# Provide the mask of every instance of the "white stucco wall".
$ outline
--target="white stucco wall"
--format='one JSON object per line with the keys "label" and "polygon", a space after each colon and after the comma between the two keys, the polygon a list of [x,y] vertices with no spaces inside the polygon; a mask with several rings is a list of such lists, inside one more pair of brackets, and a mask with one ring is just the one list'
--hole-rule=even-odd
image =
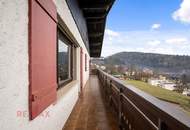
{"label": "white stucco wall", "polygon": [[[80,81],[73,81],[58,92],[58,98],[56,102],[48,107],[43,113],[45,115],[41,115],[29,122],[28,111],[28,89],[29,85],[28,78],[28,65],[29,61],[28,54],[28,0],[0,0],[0,129],[5,130],[61,130],[68,117],[72,110],[78,98],[78,94],[80,86]],[[80,46],[84,48],[84,53],[88,54],[81,37],[66,3],[65,0],[53,0],[57,6],[58,12],[61,16],[66,24],[73,34],[80,45]],[[77,52],[77,59],[76,63],[77,67],[77,79],[80,80],[80,50],[78,47]],[[89,71],[84,73],[84,82],[86,82],[88,78]]]}
{"label": "white stucco wall", "polygon": [[0,129],[5,130],[9,130],[14,129],[16,125],[20,125],[23,120],[18,119],[16,116],[16,112],[19,110],[28,110],[28,32],[28,4],[26,0],[13,1],[11,0],[0,0]]}

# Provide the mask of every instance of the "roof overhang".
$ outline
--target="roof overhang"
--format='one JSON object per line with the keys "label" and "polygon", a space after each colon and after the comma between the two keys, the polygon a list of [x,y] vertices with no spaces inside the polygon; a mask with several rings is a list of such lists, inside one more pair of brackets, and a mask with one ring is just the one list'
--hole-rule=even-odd
{"label": "roof overhang", "polygon": [[79,0],[80,8],[82,9],[84,16],[86,20],[88,33],[89,42],[90,54],[91,57],[100,57],[101,53],[103,40],[105,28],[107,14],[108,14],[115,0]]}

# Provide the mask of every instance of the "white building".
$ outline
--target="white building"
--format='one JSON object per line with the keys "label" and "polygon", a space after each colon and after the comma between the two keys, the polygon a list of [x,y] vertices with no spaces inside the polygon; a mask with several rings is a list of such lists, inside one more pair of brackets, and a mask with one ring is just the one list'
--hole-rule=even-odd
{"label": "white building", "polygon": [[185,89],[182,94],[188,96],[190,96],[190,89]]}
{"label": "white building", "polygon": [[150,85],[156,86],[160,86],[161,82],[163,81],[159,79],[149,79],[148,82]]}
{"label": "white building", "polygon": [[161,85],[162,88],[173,91],[174,90],[176,89],[176,84],[171,82],[162,82]]}
{"label": "white building", "polygon": [[102,42],[105,26],[106,17],[113,3],[101,1],[102,6],[99,9],[106,7],[106,10],[100,14],[96,12],[93,7],[100,5],[99,1],[78,0],[0,0],[0,130],[61,130],[63,127],[79,97],[79,95],[89,78],[89,63],[90,57],[99,57],[101,52]]}
{"label": "white building", "polygon": [[165,89],[170,90],[172,91],[176,89],[176,84],[172,82],[167,80],[157,79],[149,79],[148,82],[150,85],[161,87]]}

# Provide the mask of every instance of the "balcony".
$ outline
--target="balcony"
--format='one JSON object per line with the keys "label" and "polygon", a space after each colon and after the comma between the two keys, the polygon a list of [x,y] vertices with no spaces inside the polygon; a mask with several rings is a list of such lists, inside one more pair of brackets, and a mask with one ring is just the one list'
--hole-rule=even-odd
{"label": "balcony", "polygon": [[190,130],[190,118],[184,113],[178,109],[169,104],[162,101],[139,90],[132,86],[127,86],[121,81],[106,73],[99,69],[93,69],[89,80],[85,87],[85,89],[82,96],[79,100],[69,118],[63,130],[119,130],[117,129],[124,130]]}
{"label": "balcony", "polygon": [[116,119],[113,117],[115,117],[112,112],[108,105],[104,99],[102,94],[100,91],[100,85],[98,79],[99,78],[95,75],[91,75],[89,80],[86,85],[83,91],[83,95],[79,99],[66,124],[63,130],[118,130],[118,125]]}

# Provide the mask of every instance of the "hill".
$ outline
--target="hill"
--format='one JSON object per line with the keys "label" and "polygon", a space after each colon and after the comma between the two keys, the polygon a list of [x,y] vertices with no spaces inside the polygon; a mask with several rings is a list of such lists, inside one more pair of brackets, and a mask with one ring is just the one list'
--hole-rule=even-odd
{"label": "hill", "polygon": [[190,69],[190,56],[171,55],[159,54],[150,53],[132,52],[122,52],[115,54],[105,58],[104,60],[104,64],[120,65],[124,65],[131,66],[131,65],[136,66],[142,68],[148,68],[161,71],[163,72],[180,73],[189,73]]}

